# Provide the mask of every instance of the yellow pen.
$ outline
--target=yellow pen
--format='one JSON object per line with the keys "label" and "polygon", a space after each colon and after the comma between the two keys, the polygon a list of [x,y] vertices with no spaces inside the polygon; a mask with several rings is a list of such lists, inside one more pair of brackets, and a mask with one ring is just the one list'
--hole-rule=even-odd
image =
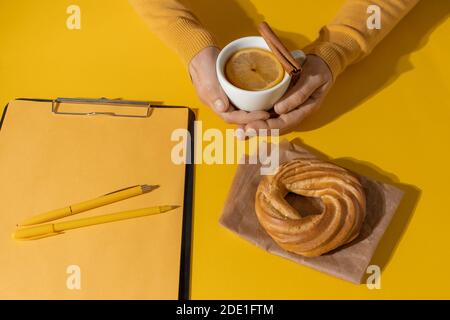
{"label": "yellow pen", "polygon": [[19,224],[19,226],[27,226],[46,222],[62,218],[86,211],[106,205],[148,192],[160,187],[156,185],[138,185],[112,192],[94,199],[89,200],[76,204],[37,215],[26,220]]}
{"label": "yellow pen", "polygon": [[97,216],[78,219],[70,221],[52,223],[18,229],[12,234],[12,238],[18,240],[34,240],[46,237],[63,233],[65,231],[90,226],[112,222],[135,218],[147,216],[166,212],[179,207],[180,206],[159,206],[155,207],[152,207],[133,210]]}

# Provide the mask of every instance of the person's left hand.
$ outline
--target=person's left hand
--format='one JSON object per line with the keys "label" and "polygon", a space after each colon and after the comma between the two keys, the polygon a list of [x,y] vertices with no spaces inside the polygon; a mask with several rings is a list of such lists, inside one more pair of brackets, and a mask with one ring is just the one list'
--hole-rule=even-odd
{"label": "person's left hand", "polygon": [[271,118],[267,120],[260,120],[251,122],[245,125],[238,126],[249,135],[254,130],[258,133],[258,129],[266,129],[269,131],[272,129],[279,129],[279,134],[284,134],[296,129],[304,119],[319,108],[321,104],[331,87],[333,82],[331,72],[328,66],[320,57],[313,55],[308,55],[303,67],[299,81],[274,105],[274,110],[279,116],[275,118]]}

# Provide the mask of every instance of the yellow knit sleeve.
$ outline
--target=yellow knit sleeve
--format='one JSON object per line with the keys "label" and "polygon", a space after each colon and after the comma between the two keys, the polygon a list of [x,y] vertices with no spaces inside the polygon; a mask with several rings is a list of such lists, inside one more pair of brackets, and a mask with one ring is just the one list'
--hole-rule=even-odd
{"label": "yellow knit sleeve", "polygon": [[211,46],[216,46],[215,42],[211,34],[207,30],[203,28],[196,16],[185,6],[178,1],[174,0],[128,0],[136,11],[144,20],[151,30],[161,38],[168,46],[177,51],[180,56],[182,57],[186,64],[202,49]]}
{"label": "yellow knit sleeve", "polygon": [[[370,53],[375,46],[385,37],[406,14],[417,4],[419,0],[348,0],[335,17],[332,22],[321,29],[318,39],[304,49],[307,54],[314,54],[322,58],[328,65],[332,73],[334,79],[349,65],[361,59]],[[380,10],[380,28],[368,28],[367,21],[371,14],[371,10],[368,11],[369,6],[377,6]]]}

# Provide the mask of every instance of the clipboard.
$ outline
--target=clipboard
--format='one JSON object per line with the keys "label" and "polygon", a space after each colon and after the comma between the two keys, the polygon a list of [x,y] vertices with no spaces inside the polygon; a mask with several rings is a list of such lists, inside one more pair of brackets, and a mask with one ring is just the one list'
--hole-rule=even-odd
{"label": "clipboard", "polygon": [[[0,195],[0,207],[0,248],[5,254],[0,266],[0,298],[8,299],[189,299],[190,277],[194,166],[190,163],[180,165],[169,162],[170,132],[175,129],[185,129],[193,138],[195,115],[189,107],[156,105],[143,101],[74,98],[40,99],[21,98],[12,101],[5,107],[0,122]],[[98,196],[135,184],[159,184],[160,188],[156,191],[83,213],[87,216],[158,205],[181,205],[178,213],[135,219],[76,230],[70,233],[45,239],[20,243],[11,239],[10,235],[13,222],[34,214]],[[78,291],[66,287],[70,273],[47,265],[52,272],[46,280],[33,278],[33,269],[37,275],[45,276],[45,262],[38,251],[54,262],[59,258],[71,259],[69,248],[78,252],[85,266],[81,266],[81,281],[83,285],[83,272],[87,273],[87,284]],[[34,176],[38,163],[42,164],[51,150],[49,166],[28,182],[25,172]],[[186,159],[192,159],[195,139],[191,139],[186,147]],[[67,169],[60,159],[71,159],[79,171]],[[61,149],[67,152],[62,155],[54,150],[56,141],[63,142]],[[116,288],[104,275],[119,283]],[[168,198],[183,203],[164,203]],[[103,151],[108,148],[116,150],[110,155]],[[133,261],[133,254],[137,254],[142,261]],[[66,153],[72,149],[76,149],[70,158]],[[84,254],[93,249],[97,255]],[[76,266],[76,261],[66,261],[60,266],[73,262]],[[110,269],[99,271],[99,265]],[[91,183],[85,185],[87,174]],[[77,153],[87,152],[77,159]],[[64,183],[56,180],[64,176]],[[74,143],[73,138],[80,136],[79,140]],[[121,273],[113,271],[120,266]],[[38,158],[30,157],[35,151]],[[42,189],[54,190],[49,194]],[[153,179],[162,181],[136,181]],[[151,274],[143,272],[149,267]],[[102,159],[103,163],[90,162]],[[152,258],[151,253],[161,253]],[[169,284],[164,288],[164,278]],[[113,136],[118,136],[119,140],[114,141]],[[158,248],[165,245],[170,249]],[[24,154],[30,158],[24,160]],[[13,136],[16,141],[10,141]]]}

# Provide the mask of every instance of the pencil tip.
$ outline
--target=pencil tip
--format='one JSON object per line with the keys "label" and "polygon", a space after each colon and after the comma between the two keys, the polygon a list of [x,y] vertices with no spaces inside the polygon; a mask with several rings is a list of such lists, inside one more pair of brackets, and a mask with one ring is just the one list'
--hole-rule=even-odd
{"label": "pencil tip", "polygon": [[143,193],[147,193],[152,191],[160,187],[158,186],[160,185],[148,185],[144,184],[146,185],[141,185],[141,189]]}

